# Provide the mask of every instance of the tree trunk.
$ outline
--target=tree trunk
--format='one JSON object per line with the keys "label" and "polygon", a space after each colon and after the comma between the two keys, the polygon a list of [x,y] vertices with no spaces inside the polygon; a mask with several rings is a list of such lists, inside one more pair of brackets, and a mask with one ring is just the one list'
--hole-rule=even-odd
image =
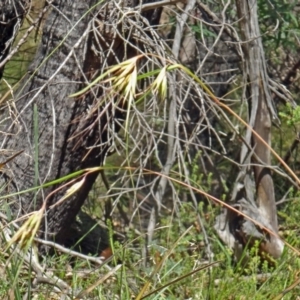
{"label": "tree trunk", "polygon": [[[232,200],[237,203],[234,205],[242,212],[259,223],[264,227],[273,232],[273,235],[269,234],[264,228],[259,228],[250,221],[235,213],[231,212],[227,212],[227,217],[220,217],[216,227],[220,235],[224,241],[237,250],[236,255],[240,256],[242,250],[248,245],[253,246],[255,241],[259,241],[261,251],[275,258],[280,256],[283,250],[283,243],[277,236],[278,227],[274,188],[270,166],[271,162],[270,150],[254,135],[250,129],[247,129],[245,140],[247,144],[252,146],[253,150],[249,149],[245,144],[242,148],[240,164],[244,165],[239,175],[236,190],[233,194]],[[257,12],[257,5],[256,1],[248,0],[237,0],[236,5],[240,22],[240,29],[242,40],[244,78],[246,78],[246,94],[249,110],[249,124],[260,136],[271,148],[271,130],[272,120],[278,121],[273,105],[268,84],[268,77],[260,34]],[[251,162],[255,167],[250,167]],[[254,170],[254,178],[251,177]]]}
{"label": "tree trunk", "polygon": [[[127,106],[118,99],[111,98],[91,114],[90,106],[97,105],[99,99],[103,94],[103,88],[94,89],[78,99],[69,98],[69,95],[79,90],[102,72],[103,68],[120,62],[136,54],[136,50],[130,46],[130,40],[117,34],[114,26],[104,26],[110,16],[112,3],[108,2],[102,4],[96,0],[82,1],[77,0],[71,1],[60,0],[55,2],[55,9],[51,10],[44,25],[42,41],[31,68],[32,73],[27,75],[22,86],[16,95],[15,104],[11,106],[11,121],[6,127],[6,133],[2,143],[2,149],[8,149],[12,151],[24,151],[8,164],[9,169],[2,174],[1,183],[6,185],[1,194],[9,194],[27,189],[61,177],[81,169],[100,166],[111,142],[111,133],[107,133],[109,127],[114,128],[114,132],[118,131],[118,123],[111,125],[116,120],[121,121],[123,117],[123,111]],[[83,184],[77,193],[53,208],[48,207],[58,202],[66,191],[66,187],[54,192],[58,185],[13,197],[8,197],[8,201],[11,205],[14,217],[19,217],[40,208],[43,202],[47,201],[47,210],[45,220],[41,227],[41,235],[48,239],[53,239],[61,244],[70,239],[71,226],[85,200],[99,173],[95,172],[87,175]],[[115,99],[122,106],[122,111],[112,104]],[[95,32],[96,26],[99,30],[101,37],[97,39]]]}
{"label": "tree trunk", "polygon": [[[59,1],[48,17],[44,27],[42,41],[31,68],[35,72],[27,76],[22,87],[16,95],[16,107],[12,121],[7,128],[7,134],[1,147],[17,151],[22,150],[21,154],[9,164],[9,171],[5,179],[8,184],[5,193],[9,193],[28,189],[30,187],[44,183],[70,173],[81,168],[99,166],[101,161],[99,153],[99,149],[84,162],[82,160],[90,141],[86,140],[74,151],[75,141],[68,142],[79,125],[74,122],[88,107],[88,101],[76,101],[67,97],[79,89],[82,75],[80,68],[84,63],[85,59],[84,47],[88,36],[87,27],[93,10],[83,16],[96,1],[92,0],[87,2],[77,1]],[[63,202],[60,206],[48,211],[45,224],[45,235],[55,235],[56,241],[60,242],[64,240],[66,232],[82,205],[97,175],[93,173],[87,178],[82,188],[77,195]],[[33,193],[26,193],[13,199],[13,212],[23,215],[39,208],[46,197],[58,186],[56,186]],[[61,190],[48,199],[48,206],[59,200],[65,190]],[[38,141],[34,140],[38,137]]]}

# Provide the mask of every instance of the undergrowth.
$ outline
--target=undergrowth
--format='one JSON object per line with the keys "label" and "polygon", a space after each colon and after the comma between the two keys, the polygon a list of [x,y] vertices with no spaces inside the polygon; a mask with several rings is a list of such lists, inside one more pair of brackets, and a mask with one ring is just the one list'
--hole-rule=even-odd
{"label": "undergrowth", "polygon": [[[145,295],[153,291],[158,290],[145,299],[271,299],[284,290],[298,278],[298,272],[300,265],[300,259],[293,253],[288,248],[274,266],[270,266],[266,263],[262,264],[255,248],[250,249],[251,259],[246,267],[235,261],[230,250],[224,246],[214,234],[209,233],[213,257],[211,261],[217,261],[216,265],[206,268],[210,261],[199,225],[195,223],[195,210],[189,202],[182,204],[180,211],[180,218],[174,218],[165,210],[159,225],[155,232],[155,238],[152,243],[147,246],[148,254],[146,262],[142,259],[142,251],[145,246],[145,236],[139,235],[132,230],[128,229],[126,236],[127,241],[123,244],[117,242],[113,245],[114,257],[108,264],[111,268],[122,263],[121,268],[107,280],[92,289],[84,299],[135,299],[146,283],[150,281],[149,288],[145,291]],[[72,286],[74,297],[80,291],[87,289],[108,272],[106,265],[99,267],[83,259],[75,258],[71,255],[63,254],[58,252],[54,257],[47,256],[47,272],[51,272]],[[14,294],[14,299],[22,299],[24,293],[28,292],[31,273],[27,265],[20,266],[20,260],[14,256],[8,263],[7,254],[1,251],[0,257],[2,278],[0,285],[0,295],[3,300],[7,295]],[[291,209],[292,205],[287,205],[285,211],[289,217],[285,223],[285,228],[281,228],[280,234],[295,247],[299,248],[298,230],[297,221],[299,216],[296,209]],[[32,286],[34,299],[59,299],[59,293],[54,293],[52,286],[42,284],[35,290]],[[206,228],[213,227],[215,208],[209,208],[205,212]],[[299,293],[299,288],[295,287],[284,299],[295,299]],[[185,275],[200,267],[204,268],[184,278]],[[160,263],[161,267],[156,269]]]}

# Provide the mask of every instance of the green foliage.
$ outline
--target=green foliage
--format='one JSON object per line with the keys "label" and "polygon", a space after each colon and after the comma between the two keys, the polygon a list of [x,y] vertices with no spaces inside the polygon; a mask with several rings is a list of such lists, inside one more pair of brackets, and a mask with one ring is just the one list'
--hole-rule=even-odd
{"label": "green foliage", "polygon": [[216,33],[211,30],[201,22],[195,25],[190,25],[190,29],[196,34],[197,39],[201,40],[203,37],[206,38],[211,38],[211,37],[215,38],[217,37]]}
{"label": "green foliage", "polygon": [[300,107],[298,106],[295,108],[292,107],[291,104],[288,103],[283,110],[284,111],[279,112],[280,117],[285,121],[288,126],[293,127],[294,127],[300,124]]}
{"label": "green foliage", "polygon": [[295,52],[298,48],[297,37],[299,38],[300,34],[299,24],[300,20],[299,17],[299,13],[295,9],[296,4],[298,4],[298,1],[283,1],[281,0],[269,1],[259,0],[258,5],[259,20],[261,21],[263,32],[267,32],[268,34],[262,36],[264,41],[265,45],[272,48],[272,50],[282,46],[286,48]]}
{"label": "green foliage", "polygon": [[[127,300],[137,295],[168,251],[174,246],[174,249],[163,263],[161,269],[156,275],[147,292],[151,292],[165,285],[165,287],[147,298],[149,299],[228,299],[234,295],[234,299],[270,299],[283,290],[292,283],[298,271],[300,264],[300,259],[294,257],[293,253],[286,251],[276,267],[272,269],[266,264],[262,264],[258,254],[258,244],[248,251],[250,258],[249,263],[246,267],[238,263],[235,266],[231,250],[224,246],[214,234],[212,230],[208,232],[212,251],[215,255],[213,260],[221,260],[220,264],[209,269],[204,269],[177,282],[171,283],[200,266],[207,264],[207,253],[202,230],[200,232],[195,224],[182,238],[178,239],[196,220],[197,212],[192,204],[188,202],[183,202],[180,208],[180,218],[175,218],[163,210],[160,225],[156,232],[154,241],[147,246],[148,252],[148,263],[144,265],[142,250],[145,246],[145,237],[130,227],[126,233],[127,242],[123,244],[116,242],[112,243],[115,256],[110,264],[111,268],[122,261],[122,268],[108,281],[96,287],[89,295],[89,299],[96,297],[100,299],[111,299],[117,295],[121,299]],[[99,268],[79,258],[74,259],[69,255],[65,254],[48,258],[47,266],[54,270],[54,274],[63,280],[67,280],[75,292],[89,287],[108,272],[104,267]],[[13,263],[7,270],[8,277],[2,279],[0,287],[0,295],[7,295],[12,282],[18,277],[17,283],[21,288],[16,289],[16,299],[21,299],[28,285],[28,272],[25,267],[17,265]],[[289,196],[295,198],[291,205],[287,205],[284,211],[288,218],[284,223],[288,226],[284,233],[287,240],[299,248],[298,233],[298,223],[300,210],[297,191],[291,191]],[[198,208],[206,228],[212,228],[217,210],[214,206],[208,210],[203,207],[202,201]],[[39,299],[50,299],[52,287],[46,285],[39,293],[35,293]],[[271,274],[263,280],[256,276],[261,272]],[[285,299],[295,299],[296,291],[287,295]],[[81,277],[82,270],[88,271],[88,277]],[[5,257],[0,258],[1,262],[5,262]],[[110,228],[110,236],[112,232]]]}

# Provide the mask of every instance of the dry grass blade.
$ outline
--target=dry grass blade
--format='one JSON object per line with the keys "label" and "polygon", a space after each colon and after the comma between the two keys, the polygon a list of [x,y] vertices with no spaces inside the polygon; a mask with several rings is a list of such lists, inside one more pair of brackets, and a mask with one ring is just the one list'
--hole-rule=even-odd
{"label": "dry grass blade", "polygon": [[144,296],[140,300],[145,299],[150,296],[167,287],[188,277],[200,271],[211,267],[221,262],[219,261],[217,261],[206,265],[202,267],[200,267],[192,271],[177,278],[158,288]]}
{"label": "dry grass blade", "polygon": [[160,271],[168,257],[170,256],[179,243],[182,238],[194,227],[192,226],[190,226],[177,240],[172,246],[164,255],[155,268],[149,277],[149,279],[143,287],[137,296],[136,299],[137,300],[143,299],[144,295],[149,288],[151,284],[153,279]]}
{"label": "dry grass blade", "polygon": [[111,67],[107,69],[107,71],[103,73],[83,89],[73,94],[69,95],[70,98],[77,97],[82,95],[87,92],[96,85],[105,82],[112,82],[117,91],[118,90],[123,90],[124,87],[127,86],[127,77],[131,75],[135,70],[136,73],[136,65],[138,61],[144,55],[138,55],[119,64]]}
{"label": "dry grass blade", "polygon": [[149,88],[152,88],[153,92],[158,94],[161,98],[163,100],[166,98],[167,94],[167,81],[166,74],[168,66],[164,66],[161,70],[159,74],[152,84],[153,85]]}
{"label": "dry grass blade", "polygon": [[53,208],[58,205],[59,205],[68,198],[72,196],[75,193],[81,188],[85,181],[86,177],[83,177],[81,180],[75,183],[68,189],[63,197],[56,203],[49,208]]}
{"label": "dry grass blade", "polygon": [[20,151],[10,157],[5,161],[1,163],[0,164],[0,169],[2,168],[9,162],[22,153],[23,153],[23,149],[22,151]]}
{"label": "dry grass blade", "polygon": [[8,242],[6,247],[5,252],[11,247],[13,243],[19,243],[21,249],[24,248],[28,248],[31,244],[37,232],[41,222],[44,213],[44,209],[42,207],[39,211],[33,212],[29,219],[25,222]]}
{"label": "dry grass blade", "polygon": [[120,264],[119,264],[110,271],[105,275],[98,280],[93,284],[83,291],[82,291],[78,294],[74,300],[79,300],[86,296],[91,292],[98,286],[110,277],[112,276],[120,269],[122,265]]}
{"label": "dry grass blade", "polygon": [[291,284],[291,285],[278,295],[271,300],[278,300],[283,299],[283,298],[287,293],[291,292],[294,288],[300,284],[300,278],[299,278],[295,281]]}

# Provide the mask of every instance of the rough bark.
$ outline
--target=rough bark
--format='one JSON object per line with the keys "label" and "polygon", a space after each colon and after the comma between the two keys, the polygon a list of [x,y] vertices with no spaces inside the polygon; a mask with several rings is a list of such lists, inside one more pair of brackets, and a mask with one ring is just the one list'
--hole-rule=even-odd
{"label": "rough bark", "polygon": [[[120,99],[108,99],[112,101],[116,100],[121,109],[108,102],[100,106],[94,113],[90,114],[90,107],[96,104],[98,99],[103,96],[103,88],[97,88],[77,99],[70,99],[69,95],[79,90],[85,84],[100,74],[103,67],[115,64],[136,54],[136,50],[124,43],[126,37],[115,34],[116,30],[112,25],[104,26],[106,21],[119,19],[106,19],[111,16],[110,2],[102,4],[96,0],[82,1],[69,1],[62,0],[54,2],[56,7],[49,14],[45,23],[42,40],[31,68],[32,72],[24,79],[22,88],[16,93],[15,105],[11,112],[12,120],[6,127],[2,142],[2,149],[7,149],[24,152],[7,165],[8,169],[2,174],[1,183],[5,185],[2,194],[8,194],[26,189],[61,177],[81,169],[100,166],[111,142],[112,136],[107,129],[112,126],[114,131],[118,131],[118,124],[111,125],[116,120],[122,121],[124,105]],[[74,221],[98,175],[96,172],[87,175],[83,184],[77,193],[50,210],[50,206],[58,202],[65,193],[66,187],[52,194],[57,189],[58,185],[32,193],[28,193],[8,198],[15,218],[40,208],[43,202],[47,199],[47,214],[41,228],[41,234],[47,239],[53,239],[57,242],[64,243],[71,238],[69,234],[74,234],[70,226]],[[101,34],[101,38],[96,42],[92,25],[96,23]],[[125,32],[120,27],[120,32]],[[130,5],[136,5],[133,1]]]}
{"label": "rough bark", "polygon": [[[267,72],[265,63],[263,47],[259,37],[260,33],[258,21],[256,4],[251,1],[237,1],[238,14],[239,18],[244,18],[240,23],[241,32],[244,41],[249,41],[243,47],[243,52],[245,56],[244,61],[248,78],[248,87],[247,92],[249,99],[249,106],[251,107],[250,116],[250,124],[257,133],[262,137],[264,141],[271,145],[271,115],[275,118],[276,114],[274,113],[273,106],[267,80]],[[271,224],[275,231],[277,231],[277,217],[273,182],[271,176],[271,169],[259,166],[254,168],[257,193],[256,198],[262,214]],[[266,148],[261,141],[252,134],[252,144],[255,149],[254,152],[257,156],[252,156],[253,163],[262,163],[269,167],[271,162],[270,155],[270,150]]]}
{"label": "rough bark", "polygon": [[[92,12],[83,18],[83,16],[96,1],[91,0],[85,3],[78,1],[71,2],[65,1],[58,1],[48,17],[43,32],[42,41],[30,70],[34,70],[34,74],[29,74],[25,80],[24,85],[17,94],[15,116],[12,123],[8,125],[7,132],[14,135],[5,137],[1,148],[25,151],[9,164],[9,170],[5,179],[10,181],[5,192],[9,193],[24,190],[36,184],[41,184],[70,173],[80,168],[100,165],[100,155],[90,156],[87,161],[82,162],[82,158],[85,152],[85,148],[92,141],[83,141],[79,149],[72,151],[74,143],[68,141],[79,125],[72,121],[88,108],[88,103],[83,101],[75,101],[67,96],[78,90],[80,81],[83,75],[79,67],[84,64],[84,48],[86,37],[74,48],[79,39],[84,35]],[[65,230],[74,219],[82,204],[97,175],[91,174],[78,194],[53,210],[48,211],[45,226],[48,234],[56,234],[56,241],[63,241]],[[45,190],[41,190],[36,193],[28,193],[13,199],[13,211],[23,215],[33,210],[39,209],[48,194],[58,186]],[[49,205],[54,204],[63,194],[57,193],[47,201]],[[35,136],[38,129],[38,148],[34,142]],[[34,117],[38,120],[37,128],[34,128]],[[38,175],[35,169],[38,163]],[[38,114],[34,115],[35,106]],[[69,54],[74,51],[73,55]]]}

